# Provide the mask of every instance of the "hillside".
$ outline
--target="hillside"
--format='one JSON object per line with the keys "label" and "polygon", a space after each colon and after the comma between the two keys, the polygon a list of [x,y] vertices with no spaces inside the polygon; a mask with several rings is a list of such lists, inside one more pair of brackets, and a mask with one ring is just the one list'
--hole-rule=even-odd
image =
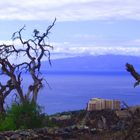
{"label": "hillside", "polygon": [[125,67],[125,65],[127,62],[134,65],[137,69],[140,69],[140,57],[131,56],[113,55],[102,55],[98,56],[90,56],[76,57],[61,59],[52,60],[52,66],[49,66],[48,62],[45,62],[45,60],[42,64],[42,70],[46,70],[50,72],[66,72],[79,71],[77,72],[83,71],[102,72],[111,72],[109,71],[116,72],[126,72]]}

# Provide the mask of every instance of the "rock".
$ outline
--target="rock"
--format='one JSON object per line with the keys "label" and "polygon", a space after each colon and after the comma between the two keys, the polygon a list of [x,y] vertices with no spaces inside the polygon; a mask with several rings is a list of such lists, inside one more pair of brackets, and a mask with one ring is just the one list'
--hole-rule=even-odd
{"label": "rock", "polygon": [[4,137],[5,136],[0,136],[0,140],[9,140]]}
{"label": "rock", "polygon": [[99,119],[97,125],[98,129],[103,129],[104,128],[103,123],[101,119]]}
{"label": "rock", "polygon": [[71,115],[58,115],[53,117],[50,119],[54,119],[58,121],[62,121],[71,119]]}
{"label": "rock", "polygon": [[[61,114],[51,117],[54,118],[58,118],[58,121],[56,125],[58,127],[47,127],[34,129],[22,130],[13,131],[1,132],[0,135],[0,140],[80,140],[78,139],[85,140],[92,140],[97,138],[95,137],[99,137],[100,138],[96,140],[102,140],[100,139],[108,140],[115,137],[112,136],[111,138],[111,134],[114,134],[118,135],[118,139],[120,134],[122,133],[118,133],[127,130],[130,125],[130,119],[122,119],[117,116],[115,111],[108,110],[105,110],[101,111],[95,111],[89,112],[89,116],[86,119],[84,123],[81,123],[86,114],[86,112],[76,112]],[[102,134],[106,136],[106,135],[109,136],[108,139],[103,136],[101,137]]]}
{"label": "rock", "polygon": [[10,138],[10,140],[22,140],[21,137],[21,135],[19,134],[13,134]]}
{"label": "rock", "polygon": [[108,127],[106,122],[106,118],[104,116],[100,116],[102,117],[98,120],[97,127],[100,129],[107,129]]}
{"label": "rock", "polygon": [[107,122],[105,117],[103,116],[101,116],[101,119],[103,124],[103,128],[106,129],[107,129]]}
{"label": "rock", "polygon": [[21,131],[20,133],[19,131],[19,135],[24,136],[30,136],[30,132],[25,131]]}
{"label": "rock", "polygon": [[90,132],[93,134],[97,134],[98,130],[96,128],[92,128],[91,130],[90,128]]}
{"label": "rock", "polygon": [[5,139],[3,140],[10,140],[10,137],[5,136]]}
{"label": "rock", "polygon": [[35,134],[33,134],[29,137],[35,138],[33,139],[39,138],[39,135]]}

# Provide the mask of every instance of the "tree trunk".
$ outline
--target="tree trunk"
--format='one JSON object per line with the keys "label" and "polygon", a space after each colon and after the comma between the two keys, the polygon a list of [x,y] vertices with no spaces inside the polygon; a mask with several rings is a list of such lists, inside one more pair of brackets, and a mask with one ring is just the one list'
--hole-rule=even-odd
{"label": "tree trunk", "polygon": [[5,113],[4,104],[4,102],[3,95],[0,95],[0,114],[1,114]]}
{"label": "tree trunk", "polygon": [[23,103],[27,102],[26,101],[25,96],[24,98],[23,92],[21,88],[22,87],[17,86],[19,87],[16,87],[17,92],[20,98],[20,101]]}

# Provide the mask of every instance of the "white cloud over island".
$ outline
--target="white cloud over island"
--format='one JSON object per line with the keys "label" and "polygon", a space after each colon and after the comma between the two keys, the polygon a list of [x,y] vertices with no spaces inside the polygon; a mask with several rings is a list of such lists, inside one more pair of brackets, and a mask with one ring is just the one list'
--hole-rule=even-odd
{"label": "white cloud over island", "polygon": [[6,0],[4,1],[0,1],[0,19],[3,20],[51,20],[55,18],[56,16],[58,19],[58,21],[70,21],[89,20],[106,20],[111,19],[120,20],[127,19],[140,20],[140,1],[138,0],[86,0]]}
{"label": "white cloud over island", "polygon": [[[68,46],[64,45],[60,46],[60,44],[56,44],[54,49],[52,53],[54,56],[54,58],[69,57],[82,56],[91,55],[95,56],[100,55],[117,55],[134,56],[139,56],[140,54],[140,47],[131,47],[117,46],[113,47],[115,46],[110,47],[106,46],[89,46],[81,47],[81,45],[80,44],[78,45],[79,44],[72,46]],[[80,47],[78,47],[79,45]]]}
{"label": "white cloud over island", "polygon": [[[140,42],[138,39],[136,42],[138,46],[134,47],[130,46],[97,46],[88,45],[86,46],[82,46],[82,44],[72,44],[69,42],[59,43],[53,42],[49,45],[53,45],[54,46],[54,50],[50,49],[51,54],[51,58],[53,59],[57,59],[70,57],[85,56],[90,55],[94,56],[103,55],[116,55],[133,56],[140,56],[140,49],[139,44],[140,46]],[[18,41],[14,42],[14,43],[11,41],[2,40],[1,39],[0,44],[6,44],[8,45],[13,44],[17,47],[15,48],[20,48],[22,47],[20,42]],[[13,56],[12,60],[16,60],[15,58],[17,57]],[[130,41],[132,42],[132,43],[136,41],[134,40]],[[45,61],[48,58],[44,58]],[[22,57],[21,60],[22,62]]]}

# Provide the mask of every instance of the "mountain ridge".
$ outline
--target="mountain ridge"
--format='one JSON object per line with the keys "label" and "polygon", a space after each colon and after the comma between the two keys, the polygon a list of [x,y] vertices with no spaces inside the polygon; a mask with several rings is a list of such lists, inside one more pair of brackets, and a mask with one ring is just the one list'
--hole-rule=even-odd
{"label": "mountain ridge", "polygon": [[104,71],[102,72],[109,71],[119,71],[126,72],[125,64],[128,63],[132,64],[138,70],[140,70],[140,57],[136,56],[132,56],[114,55],[102,55],[98,56],[86,56],[66,58],[61,59],[51,60],[52,61],[52,65],[51,67],[47,61],[42,62],[42,66],[41,68],[42,70],[46,70],[50,72],[61,71]]}

